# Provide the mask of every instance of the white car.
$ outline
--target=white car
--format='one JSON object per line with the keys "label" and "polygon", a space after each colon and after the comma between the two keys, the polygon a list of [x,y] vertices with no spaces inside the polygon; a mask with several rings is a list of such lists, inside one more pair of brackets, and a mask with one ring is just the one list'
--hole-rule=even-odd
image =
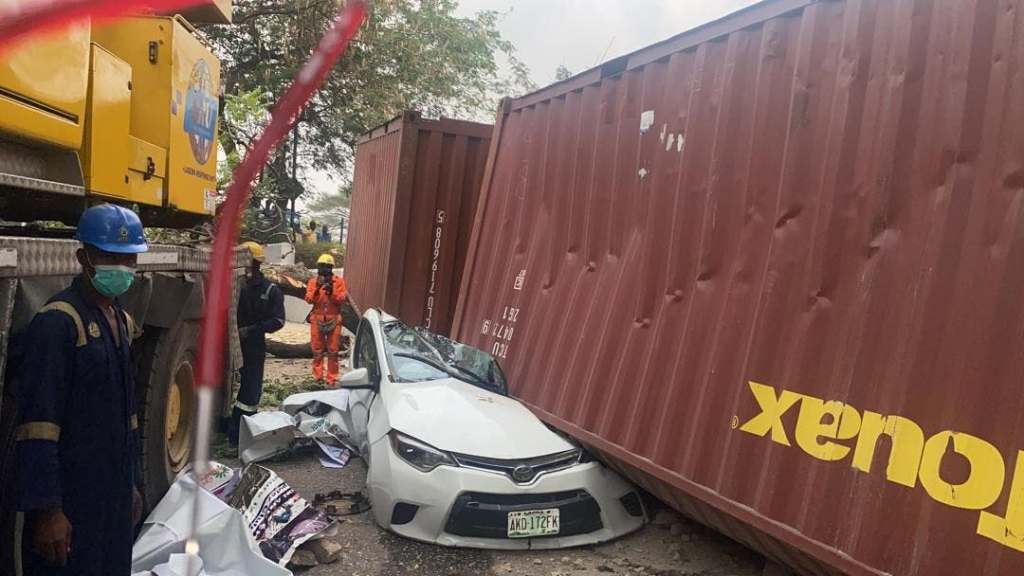
{"label": "white car", "polygon": [[376,310],[368,310],[361,321],[352,353],[353,370],[341,378],[341,386],[351,391],[345,418],[351,441],[368,463],[367,491],[379,526],[411,539],[449,546],[508,549],[549,549],[591,544],[617,538],[640,528],[647,518],[636,489],[564,436],[547,427],[521,403],[506,396],[505,378],[492,355],[406,324]]}

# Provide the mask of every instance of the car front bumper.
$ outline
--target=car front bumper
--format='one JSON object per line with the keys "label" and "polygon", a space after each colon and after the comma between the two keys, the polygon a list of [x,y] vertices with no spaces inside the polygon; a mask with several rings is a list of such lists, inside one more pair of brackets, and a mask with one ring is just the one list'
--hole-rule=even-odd
{"label": "car front bumper", "polygon": [[[529,485],[518,485],[504,474],[459,467],[441,466],[428,473],[421,472],[399,458],[385,439],[371,446],[371,464],[367,483],[376,521],[382,527],[405,537],[446,546],[498,549],[554,549],[592,544],[615,539],[639,529],[645,523],[645,515],[635,488],[614,472],[596,461],[540,476]],[[559,508],[561,529],[560,535],[531,538],[507,538],[506,533],[508,511]]]}

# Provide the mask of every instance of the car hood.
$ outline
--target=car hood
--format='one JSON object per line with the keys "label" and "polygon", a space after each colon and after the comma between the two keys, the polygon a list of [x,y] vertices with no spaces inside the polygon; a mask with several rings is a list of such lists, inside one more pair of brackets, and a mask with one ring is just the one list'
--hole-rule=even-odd
{"label": "car hood", "polygon": [[566,451],[575,448],[569,442],[549,429],[530,411],[516,400],[496,394],[454,379],[446,379],[421,383],[391,384],[393,393],[387,399],[390,424],[395,429],[445,451],[468,455],[500,459],[518,459],[539,457]]}

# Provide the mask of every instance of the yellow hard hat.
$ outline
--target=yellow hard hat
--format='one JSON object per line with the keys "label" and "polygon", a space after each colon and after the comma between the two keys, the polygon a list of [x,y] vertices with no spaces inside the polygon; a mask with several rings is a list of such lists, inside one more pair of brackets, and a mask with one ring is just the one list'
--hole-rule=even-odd
{"label": "yellow hard hat", "polygon": [[328,253],[324,253],[318,258],[317,263],[319,265],[323,264],[327,264],[331,266],[335,266],[335,260],[333,256]]}
{"label": "yellow hard hat", "polygon": [[265,252],[263,247],[258,243],[252,241],[248,241],[240,245],[244,248],[247,248],[250,252],[253,259],[259,262],[265,262]]}

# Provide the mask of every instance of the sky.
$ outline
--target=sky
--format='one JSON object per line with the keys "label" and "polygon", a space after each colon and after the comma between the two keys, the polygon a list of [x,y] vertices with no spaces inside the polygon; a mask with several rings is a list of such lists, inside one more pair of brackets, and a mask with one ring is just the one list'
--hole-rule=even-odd
{"label": "sky", "polygon": [[[565,65],[572,73],[580,73],[603,62],[655,43],[753,4],[757,0],[460,0],[457,15],[469,17],[483,10],[493,10],[502,14],[498,26],[503,36],[515,45],[518,58],[526,64],[535,83],[540,87],[553,83],[558,65]],[[318,192],[333,192],[339,185],[323,175],[308,175],[310,186]]]}
{"label": "sky", "polygon": [[756,0],[460,0],[459,15],[470,16],[482,10],[493,10],[503,14],[499,26],[502,35],[516,46],[518,57],[529,67],[534,82],[541,86],[553,83],[557,66],[562,64],[574,73],[582,72],[605,61],[634,51],[753,4]]}

